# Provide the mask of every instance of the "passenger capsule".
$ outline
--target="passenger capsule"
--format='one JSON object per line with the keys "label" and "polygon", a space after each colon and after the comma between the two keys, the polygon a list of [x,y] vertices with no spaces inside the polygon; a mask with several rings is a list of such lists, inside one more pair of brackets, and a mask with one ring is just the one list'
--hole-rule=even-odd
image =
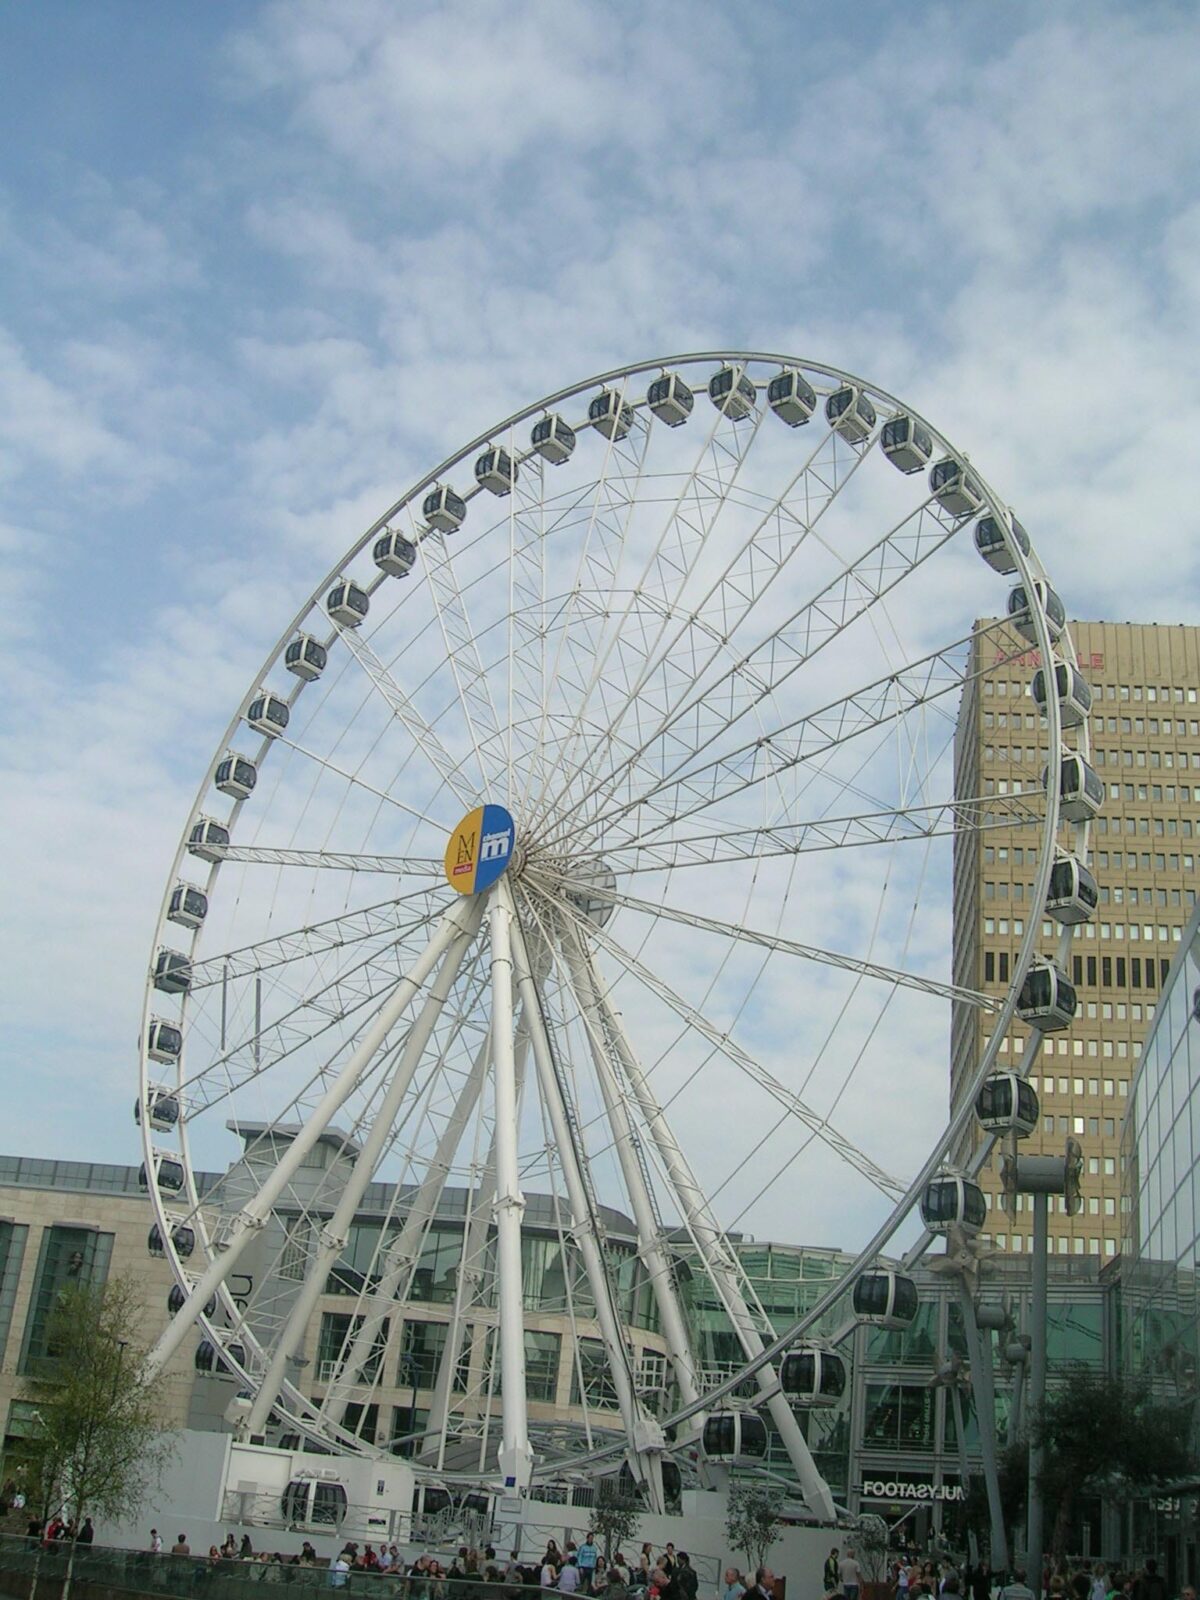
{"label": "passenger capsule", "polygon": [[474,472],[477,483],[495,495],[502,497],[510,493],[518,476],[519,466],[502,447],[488,446],[475,461]]}
{"label": "passenger capsule", "polygon": [[1015,1133],[1018,1138],[1023,1138],[1038,1130],[1040,1107],[1037,1093],[1029,1082],[1013,1072],[991,1074],[983,1083],[976,1097],[975,1114],[981,1126],[989,1132],[997,1134]]}
{"label": "passenger capsule", "polygon": [[664,373],[650,385],[647,397],[648,408],[661,421],[674,428],[682,425],[689,419],[694,407],[694,393],[677,373]]}
{"label": "passenger capsule", "polygon": [[226,1351],[220,1351],[212,1341],[206,1338],[200,1341],[195,1352],[194,1363],[197,1371],[222,1376],[236,1376],[228,1362],[235,1362],[244,1367],[246,1358],[244,1348],[239,1342],[229,1343]]}
{"label": "passenger capsule", "polygon": [[[151,1127],[161,1131],[169,1131],[177,1125],[179,1118],[179,1103],[175,1094],[166,1088],[153,1086],[148,1089],[146,1100],[147,1121]],[[140,1126],[142,1117],[142,1104],[140,1097],[135,1103],[135,1122]]]}
{"label": "passenger capsule", "polygon": [[201,859],[214,863],[224,860],[224,851],[230,842],[230,831],[226,825],[213,819],[201,817],[196,822],[189,833],[188,846],[189,853]]}
{"label": "passenger capsule", "polygon": [[396,578],[406,577],[413,569],[417,555],[417,546],[398,530],[386,529],[373,546],[373,559],[377,567],[387,575]]}
{"label": "passenger capsule", "polygon": [[[1082,756],[1074,752],[1066,752],[1061,757],[1059,813],[1060,819],[1076,823],[1083,823],[1091,820],[1101,809],[1104,797],[1104,783]],[[1048,769],[1042,768],[1042,787],[1047,787]]]}
{"label": "passenger capsule", "polygon": [[215,775],[215,786],[220,792],[239,800],[249,799],[257,782],[257,768],[254,762],[234,752],[230,752],[218,764]]}
{"label": "passenger capsule", "polygon": [[188,883],[179,883],[173,888],[168,905],[167,916],[169,920],[183,927],[194,930],[202,925],[208,909],[208,897],[203,891]]}
{"label": "passenger capsule", "polygon": [[983,505],[982,491],[963,463],[952,457],[945,457],[932,468],[930,475],[930,487],[933,498],[952,515],[960,517],[977,513]]}
{"label": "passenger capsule", "polygon": [[[176,1316],[186,1303],[187,1296],[182,1288],[177,1284],[173,1284],[168,1294],[167,1303],[169,1315]],[[203,1307],[203,1315],[211,1319],[217,1311],[217,1298],[214,1294]]]}
{"label": "passenger capsule", "polygon": [[862,1274],[854,1284],[852,1299],[854,1313],[860,1321],[895,1331],[907,1329],[916,1318],[919,1300],[915,1282],[909,1277],[890,1269],[877,1269]]}
{"label": "passenger capsule", "polygon": [[284,731],[288,725],[290,713],[287,703],[270,692],[262,691],[252,702],[246,714],[246,722],[252,729],[270,738],[274,738]]}
{"label": "passenger capsule", "polygon": [[[156,1151],[153,1158],[154,1183],[161,1194],[177,1194],[183,1189],[185,1180],[184,1170],[181,1162],[176,1158]],[[139,1169],[138,1186],[144,1191],[148,1191],[150,1184],[146,1164],[142,1163]]]}
{"label": "passenger capsule", "polygon": [[290,1481],[281,1498],[281,1503],[284,1519],[290,1525],[335,1528],[345,1519],[348,1509],[347,1489],[343,1483],[327,1479],[300,1477]]}
{"label": "passenger capsule", "polygon": [[326,599],[326,608],[331,619],[342,627],[355,628],[360,626],[368,614],[370,602],[368,593],[350,580],[342,579],[330,589]]}
{"label": "passenger capsule", "polygon": [[460,529],[465,519],[467,507],[465,501],[452,489],[444,485],[437,485],[427,494],[422,504],[422,515],[430,526],[443,533],[453,533]]}
{"label": "passenger capsule", "polygon": [[762,1418],[754,1412],[740,1411],[717,1411],[709,1414],[704,1423],[702,1438],[703,1455],[708,1461],[716,1463],[758,1463],[765,1459],[768,1447],[768,1438],[766,1426]]}
{"label": "passenger capsule", "polygon": [[787,1352],[778,1369],[781,1389],[793,1406],[815,1408],[835,1406],[841,1399],[847,1387],[847,1370],[844,1358],[836,1351],[816,1345],[801,1345]]}
{"label": "passenger capsule", "polygon": [[889,420],[881,430],[880,443],[883,453],[893,466],[906,475],[911,475],[924,469],[929,464],[934,448],[931,436],[924,426],[908,415],[902,414]]}
{"label": "passenger capsule", "polygon": [[188,957],[180,952],[161,947],[156,954],[153,971],[153,983],[163,993],[173,994],[186,993],[191,985],[191,963]]}
{"label": "passenger capsule", "polygon": [[[990,514],[977,521],[974,534],[976,549],[985,562],[999,573],[1008,575],[1017,570],[1017,564],[1005,539],[1005,530],[1000,520]],[[1023,555],[1028,556],[1031,548],[1029,537],[1021,524],[1012,516],[1011,521],[1011,539],[1020,549]]]}
{"label": "passenger capsule", "polygon": [[973,1180],[958,1173],[946,1171],[935,1175],[926,1186],[921,1199],[920,1207],[923,1224],[932,1233],[943,1235],[958,1227],[968,1234],[976,1234],[985,1225],[987,1209],[982,1189]]}
{"label": "passenger capsule", "polygon": [[741,367],[726,366],[718,370],[709,381],[708,392],[713,404],[727,417],[736,422],[751,416],[757,402],[757,387]]}
{"label": "passenger capsule", "polygon": [[576,433],[558,414],[549,414],[539,419],[534,425],[531,434],[531,446],[544,460],[554,465],[565,463],[574,451],[576,443]]}
{"label": "passenger capsule", "polygon": [[326,647],[310,634],[300,633],[286,647],[284,660],[287,670],[308,683],[314,681],[320,677],[327,663],[328,655]]}
{"label": "passenger capsule", "polygon": [[[1007,607],[1008,618],[1017,632],[1031,644],[1037,644],[1037,635],[1029,596],[1024,585],[1018,583],[1009,593]],[[1065,607],[1056,592],[1042,579],[1033,579],[1033,586],[1036,600],[1044,608],[1050,640],[1053,644],[1060,638],[1065,625]]]}
{"label": "passenger capsule", "polygon": [[611,441],[622,441],[628,434],[633,424],[634,414],[632,407],[626,404],[619,393],[613,390],[603,390],[589,403],[588,416],[589,422],[605,437]]}
{"label": "passenger capsule", "polygon": [[[1074,665],[1059,661],[1054,666],[1054,680],[1059,706],[1061,727],[1074,728],[1082,725],[1089,716],[1093,698],[1090,686]],[[1034,674],[1031,685],[1031,696],[1044,716],[1046,711],[1048,677],[1045,667],[1039,667]]]}
{"label": "passenger capsule", "polygon": [[1061,854],[1052,867],[1045,909],[1054,919],[1065,925],[1074,925],[1087,922],[1094,916],[1099,900],[1098,886],[1094,877],[1087,867],[1073,855]]}
{"label": "passenger capsule", "polygon": [[775,415],[789,426],[795,428],[803,425],[809,421],[816,407],[817,399],[816,393],[801,373],[793,369],[784,369],[768,383],[767,396],[768,404]]}
{"label": "passenger capsule", "polygon": [[1018,997],[1017,1010],[1022,1019],[1041,1032],[1060,1031],[1070,1026],[1077,1012],[1077,998],[1075,988],[1055,962],[1047,958],[1039,958],[1032,963],[1023,983]]}
{"label": "passenger capsule", "polygon": [[831,428],[850,443],[860,443],[868,438],[876,422],[875,408],[867,396],[855,385],[845,385],[828,396],[825,407],[826,418]]}
{"label": "passenger capsule", "polygon": [[[195,1242],[195,1231],[188,1225],[177,1223],[171,1227],[170,1236],[176,1253],[182,1258],[190,1257],[194,1250]],[[165,1247],[161,1231],[156,1221],[149,1230],[147,1243],[149,1254],[155,1257],[165,1257]]]}
{"label": "passenger capsule", "polygon": [[150,1059],[160,1063],[171,1064],[177,1062],[182,1051],[183,1037],[181,1029],[175,1024],[158,1018],[151,1018],[147,1027],[146,1040],[146,1053]]}

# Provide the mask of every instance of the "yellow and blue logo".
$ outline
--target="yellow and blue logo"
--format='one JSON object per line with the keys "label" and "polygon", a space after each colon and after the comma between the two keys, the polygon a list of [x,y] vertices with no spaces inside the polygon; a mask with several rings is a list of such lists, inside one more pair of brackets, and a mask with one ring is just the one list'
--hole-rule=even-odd
{"label": "yellow and blue logo", "polygon": [[485,804],[468,813],[452,832],[444,857],[445,874],[452,888],[463,894],[477,893],[491,886],[506,869],[512,857],[515,840],[515,825],[508,810],[496,804]]}

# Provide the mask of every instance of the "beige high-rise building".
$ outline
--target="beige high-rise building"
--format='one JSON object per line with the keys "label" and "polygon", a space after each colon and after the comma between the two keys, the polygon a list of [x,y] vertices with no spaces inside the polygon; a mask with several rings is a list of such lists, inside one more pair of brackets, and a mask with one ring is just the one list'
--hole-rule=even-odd
{"label": "beige high-rise building", "polygon": [[[1104,786],[1103,808],[1092,826],[1090,864],[1100,890],[1093,920],[1076,927],[1067,976],[1077,985],[1078,1010],[1068,1030],[1048,1034],[1030,1077],[1040,1096],[1041,1127],[1022,1144],[1027,1153],[1062,1153],[1067,1136],[1078,1138],[1084,1153],[1083,1206],[1070,1217],[1053,1201],[1049,1227],[1052,1252],[1114,1256],[1121,1246],[1120,1129],[1148,1022],[1196,897],[1200,815],[1200,627],[1077,621],[1069,624],[1080,670],[1091,686],[1091,764]],[[1000,996],[1007,987],[1029,917],[1042,921],[1041,953],[1053,955],[1060,930],[1030,900],[1037,853],[1034,828],[989,828],[957,838],[954,873],[954,981]],[[1017,795],[1037,786],[1044,761],[1041,718],[1029,692],[1040,657],[1032,650],[1011,661],[1011,635],[984,621],[978,625],[956,736],[956,793],[960,798]],[[1019,1196],[1015,1213],[1000,1208],[1000,1148],[979,1179],[990,1204],[987,1233],[1001,1250],[1029,1251],[1032,1232],[1031,1202]],[[951,1099],[956,1106],[991,1029],[989,1013],[956,1006],[952,1032]],[[1017,1021],[997,1065],[1019,1068],[1031,1029]]]}

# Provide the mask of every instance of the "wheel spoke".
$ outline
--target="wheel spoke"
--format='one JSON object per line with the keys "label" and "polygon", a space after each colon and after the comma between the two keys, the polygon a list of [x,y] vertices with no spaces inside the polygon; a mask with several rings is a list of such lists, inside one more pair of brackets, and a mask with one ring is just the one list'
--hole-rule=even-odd
{"label": "wheel spoke", "polygon": [[[985,993],[829,950],[677,908],[658,900],[651,902],[623,893],[602,883],[588,885],[589,898],[637,912],[652,919],[661,918],[701,932],[715,933],[732,940],[881,981],[893,987],[901,987],[985,1010],[998,1010],[1000,1001]],[[572,890],[571,879],[546,877],[560,892]]]}
{"label": "wheel spoke", "polygon": [[316,849],[231,844],[226,846],[212,845],[206,847],[219,861],[324,870],[332,870],[399,876],[440,876],[443,864],[436,859],[393,855],[363,854]]}
{"label": "wheel spoke", "polygon": [[608,934],[575,911],[568,903],[565,907],[567,915],[579,929],[611,956],[649,991],[663,1001],[696,1032],[788,1109],[838,1155],[883,1192],[893,1197],[904,1192],[904,1184],[892,1177],[783,1085],[765,1068],[734,1042],[727,1032],[701,1015],[660,978]]}

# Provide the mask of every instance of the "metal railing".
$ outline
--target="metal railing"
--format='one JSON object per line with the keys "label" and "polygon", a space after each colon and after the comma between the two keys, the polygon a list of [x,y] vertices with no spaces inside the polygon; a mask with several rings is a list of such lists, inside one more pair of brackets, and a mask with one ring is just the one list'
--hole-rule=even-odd
{"label": "metal railing", "polygon": [[[264,1585],[289,1587],[292,1593],[334,1590],[376,1600],[512,1600],[520,1593],[537,1600],[537,1579],[522,1588],[501,1581],[491,1582],[472,1576],[450,1580],[355,1569],[339,1574],[325,1560],[311,1566],[292,1565],[290,1556],[275,1560],[210,1559],[201,1552],[182,1556],[80,1544],[75,1553],[73,1584],[94,1584],[133,1595],[178,1597],[185,1600],[261,1600]],[[39,1596],[53,1600],[65,1576],[71,1547],[62,1540],[47,1546],[24,1537],[0,1536],[0,1590],[4,1579],[28,1579],[37,1574]]]}

